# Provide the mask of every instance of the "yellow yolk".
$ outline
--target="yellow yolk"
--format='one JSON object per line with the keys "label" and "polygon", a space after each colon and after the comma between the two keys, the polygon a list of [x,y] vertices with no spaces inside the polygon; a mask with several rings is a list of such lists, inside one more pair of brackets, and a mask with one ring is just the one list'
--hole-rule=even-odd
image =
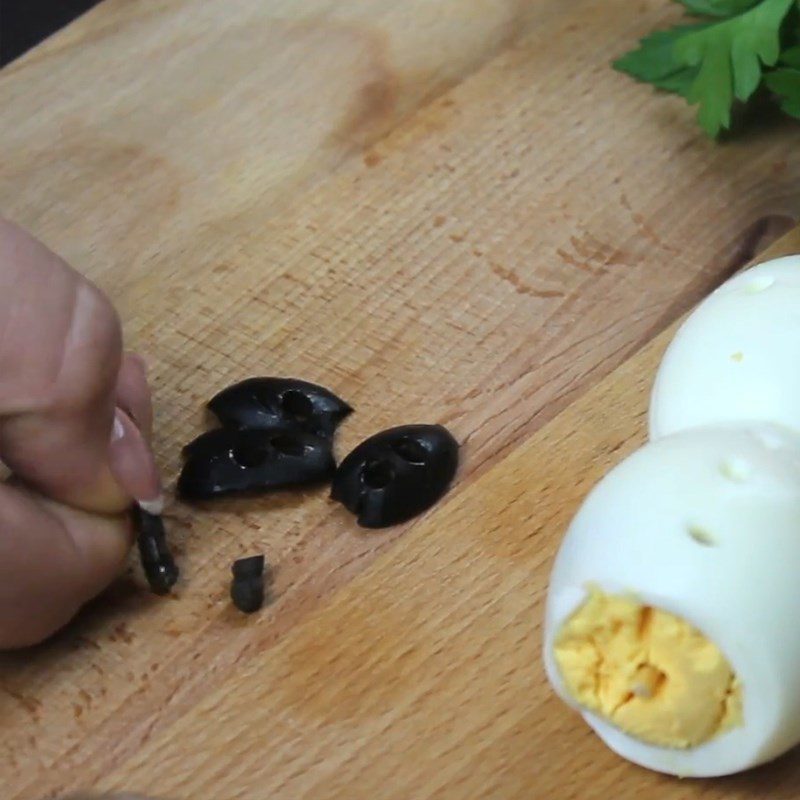
{"label": "yellow yolk", "polygon": [[718,647],[685,621],[660,609],[641,604],[631,597],[608,595],[593,589],[588,599],[563,625],[555,641],[554,654],[565,687],[578,704],[608,720],[627,734],[653,745],[685,749],[699,745],[743,723],[741,687],[733,670]]}

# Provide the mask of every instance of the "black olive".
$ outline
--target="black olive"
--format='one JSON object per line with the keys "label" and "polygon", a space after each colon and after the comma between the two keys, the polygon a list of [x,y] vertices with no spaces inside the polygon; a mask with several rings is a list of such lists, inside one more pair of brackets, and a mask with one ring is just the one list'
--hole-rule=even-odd
{"label": "black olive", "polygon": [[221,391],[209,401],[208,406],[223,426],[245,428],[267,428],[274,429],[280,427],[304,430],[319,436],[332,436],[338,425],[354,409],[326,388],[302,380],[271,377],[257,377],[244,380]]}
{"label": "black olive", "polygon": [[182,454],[185,460],[186,459],[196,456],[208,457],[218,451],[220,447],[225,447],[230,440],[230,430],[227,428],[216,428],[205,432],[183,447]]}
{"label": "black olive", "polygon": [[323,482],[330,479],[336,469],[330,440],[300,430],[264,429],[249,430],[228,428],[208,432],[186,447],[188,457],[178,481],[178,492],[184,499],[199,500],[237,493],[252,493]]}
{"label": "black olive", "polygon": [[137,532],[137,541],[141,562],[145,576],[153,592],[160,595],[167,594],[177,581],[180,572],[167,545],[164,526],[162,517],[147,512],[135,505],[133,511],[134,524]]}
{"label": "black olive", "polygon": [[246,613],[253,613],[262,607],[264,600],[264,572],[265,560],[263,555],[239,559],[232,564],[233,577],[230,590],[230,596],[236,608]]}
{"label": "black olive", "polygon": [[265,562],[265,558],[262,554],[238,559],[232,564],[232,572],[234,579],[245,579],[262,576],[264,572]]}
{"label": "black olive", "polygon": [[358,525],[369,528],[387,527],[408,520],[428,509],[445,494],[455,474],[458,463],[458,443],[444,427],[436,425],[406,425],[381,432],[362,442],[344,460],[334,475],[331,497],[340,502],[358,517]]}

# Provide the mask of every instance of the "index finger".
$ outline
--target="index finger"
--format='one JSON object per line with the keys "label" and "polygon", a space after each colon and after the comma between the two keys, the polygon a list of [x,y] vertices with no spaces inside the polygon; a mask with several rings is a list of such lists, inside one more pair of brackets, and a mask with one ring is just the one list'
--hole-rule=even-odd
{"label": "index finger", "polygon": [[[111,448],[117,383],[122,353],[121,327],[115,311],[101,291],[28,234],[10,223],[0,220],[0,457],[17,474],[49,496],[78,507],[100,511],[121,511],[129,504],[132,495],[112,471]],[[142,438],[130,437],[133,455],[122,460],[125,481],[152,492],[154,498],[136,496],[137,501],[154,499],[160,492],[154,461]],[[118,441],[114,453],[121,451]]]}

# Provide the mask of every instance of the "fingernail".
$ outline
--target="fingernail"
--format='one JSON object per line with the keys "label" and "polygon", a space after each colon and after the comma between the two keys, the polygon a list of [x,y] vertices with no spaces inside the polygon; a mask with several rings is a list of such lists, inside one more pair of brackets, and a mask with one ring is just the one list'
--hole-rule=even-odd
{"label": "fingernail", "polygon": [[109,464],[112,474],[122,489],[143,507],[146,503],[152,508],[163,508],[163,494],[161,480],[153,454],[144,437],[128,414],[118,407],[115,412],[109,452]]}
{"label": "fingernail", "polygon": [[117,441],[123,438],[125,434],[125,427],[119,416],[119,409],[115,414],[113,424],[112,439],[112,443]]}
{"label": "fingernail", "polygon": [[141,509],[151,515],[159,515],[163,514],[165,504],[165,500],[162,493],[158,498],[148,501],[139,500],[138,504]]}

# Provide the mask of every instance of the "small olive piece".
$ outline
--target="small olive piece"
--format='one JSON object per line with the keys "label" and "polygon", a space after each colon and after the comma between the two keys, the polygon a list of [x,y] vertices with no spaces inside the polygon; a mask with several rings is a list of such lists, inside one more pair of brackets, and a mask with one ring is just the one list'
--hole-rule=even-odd
{"label": "small olive piece", "polygon": [[179,576],[179,570],[167,545],[164,524],[161,516],[151,514],[141,509],[138,505],[134,505],[133,512],[134,525],[137,533],[137,541],[142,567],[146,578],[153,593],[161,595],[167,594],[175,584]]}
{"label": "small olive piece", "polygon": [[314,484],[329,480],[335,471],[331,440],[300,430],[266,429],[239,429],[226,428],[206,432],[184,449],[187,458],[178,481],[178,493],[186,500],[201,500],[239,493],[259,493],[284,488]]}
{"label": "small olive piece", "polygon": [[342,420],[352,412],[352,407],[329,390],[319,385],[296,379],[272,377],[256,377],[244,380],[221,391],[209,401],[208,407],[225,427],[249,428],[286,428],[303,430],[319,436],[331,437]]}
{"label": "small olive piece", "polygon": [[411,519],[429,508],[445,494],[455,474],[458,463],[458,443],[444,427],[437,425],[407,425],[389,429],[370,437],[355,448],[341,463],[334,476],[331,497],[342,504],[358,517],[358,525],[369,528],[388,527]]}
{"label": "small olive piece", "polygon": [[252,613],[259,610],[263,606],[264,598],[264,576],[265,560],[263,555],[257,555],[236,560],[232,566],[232,579],[230,593],[232,601],[236,608],[245,613]]}

